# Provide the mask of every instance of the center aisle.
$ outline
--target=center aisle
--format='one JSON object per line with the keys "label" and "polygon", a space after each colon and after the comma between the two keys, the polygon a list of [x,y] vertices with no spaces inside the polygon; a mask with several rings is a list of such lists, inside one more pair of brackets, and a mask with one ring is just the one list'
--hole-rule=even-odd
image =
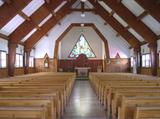
{"label": "center aisle", "polygon": [[96,95],[91,87],[91,86],[88,80],[86,81],[79,80],[77,81],[76,81],[72,94],[70,98],[70,101],[67,106],[66,110],[62,119],[106,119],[105,111],[104,111],[103,107],[100,103],[96,96]]}

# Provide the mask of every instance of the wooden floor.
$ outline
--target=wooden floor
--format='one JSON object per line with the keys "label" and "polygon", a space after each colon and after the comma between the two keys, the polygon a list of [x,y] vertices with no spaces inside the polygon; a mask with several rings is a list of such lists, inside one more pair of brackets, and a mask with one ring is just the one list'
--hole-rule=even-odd
{"label": "wooden floor", "polygon": [[63,117],[62,119],[106,119],[106,118],[105,112],[102,106],[96,96],[90,85],[89,81],[77,80],[79,81],[76,81],[71,97]]}

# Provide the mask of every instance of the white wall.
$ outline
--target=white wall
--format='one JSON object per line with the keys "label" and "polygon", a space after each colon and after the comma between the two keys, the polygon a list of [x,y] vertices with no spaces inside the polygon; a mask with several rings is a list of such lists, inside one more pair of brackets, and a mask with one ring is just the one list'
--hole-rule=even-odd
{"label": "white wall", "polygon": [[108,40],[109,46],[110,57],[113,58],[116,56],[117,52],[119,53],[122,58],[126,58],[130,56],[129,47],[131,46],[121,37],[116,37],[117,32],[116,31],[112,29],[112,27],[108,25],[104,25],[105,22],[97,15],[89,12],[87,13],[86,11],[85,14],[86,14],[84,18],[83,18],[79,15],[82,13],[78,12],[74,12],[68,15],[62,20],[61,21],[61,25],[57,25],[50,30],[48,34],[49,36],[47,37],[45,36],[36,44],[35,49],[36,50],[35,52],[36,58],[43,58],[46,53],[48,54],[50,58],[53,58],[55,42],[62,33],[68,28],[70,24],[75,23],[94,23],[95,25],[99,30],[105,37]]}
{"label": "white wall", "polygon": [[61,45],[61,59],[71,59],[69,58],[68,57],[71,51],[77,42],[77,41],[79,38],[82,32],[83,32],[84,36],[85,37],[89,44],[96,56],[97,57],[93,59],[103,59],[104,54],[103,53],[103,43],[101,39],[98,35],[94,30],[93,28],[89,27],[73,27],[63,39],[62,38]]}
{"label": "white wall", "polygon": [[0,38],[0,50],[5,51],[8,53],[8,41],[4,39]]}

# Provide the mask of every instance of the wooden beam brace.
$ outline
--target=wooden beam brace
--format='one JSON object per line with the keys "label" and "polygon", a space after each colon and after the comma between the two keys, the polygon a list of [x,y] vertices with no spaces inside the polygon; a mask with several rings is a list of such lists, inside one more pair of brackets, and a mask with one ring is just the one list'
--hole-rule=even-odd
{"label": "wooden beam brace", "polygon": [[85,9],[81,10],[83,9],[70,8],[71,13],[72,12],[75,11],[80,12],[84,11],[85,12],[94,12],[96,10],[94,9]]}
{"label": "wooden beam brace", "polygon": [[0,7],[0,29],[4,26],[15,16],[16,16],[19,11],[20,11],[27,5],[32,1],[30,0],[14,0],[9,4],[5,4]]}
{"label": "wooden beam brace", "polygon": [[7,40],[9,40],[9,37],[1,33],[0,34],[0,38]]}
{"label": "wooden beam brace", "polygon": [[137,17],[137,20],[140,20],[145,17],[148,13],[149,12],[145,11]]}
{"label": "wooden beam brace", "polygon": [[132,28],[128,25],[129,26],[125,27],[125,30],[129,30],[127,29]]}
{"label": "wooden beam brace", "polygon": [[149,42],[153,42],[156,41],[157,37],[155,33],[145,25],[142,21],[138,21],[136,16],[123,5],[121,4],[123,3],[117,3],[117,0],[104,0],[103,2],[109,6],[110,6],[110,8],[116,12],[120,17],[121,15],[121,18],[125,21],[138,33],[147,41]]}
{"label": "wooden beam brace", "polygon": [[24,12],[20,11],[17,13],[26,20],[29,20],[27,21],[31,20],[30,17],[27,16]]}
{"label": "wooden beam brace", "polygon": [[109,16],[110,16],[110,17],[114,15],[115,12],[112,10]]}
{"label": "wooden beam brace", "polygon": [[31,20],[35,25],[35,26],[38,30],[42,30],[41,29],[38,25],[34,20],[35,19],[30,19],[30,17],[29,17],[24,13],[21,11],[20,10],[19,15],[20,15],[25,19],[29,21]]}

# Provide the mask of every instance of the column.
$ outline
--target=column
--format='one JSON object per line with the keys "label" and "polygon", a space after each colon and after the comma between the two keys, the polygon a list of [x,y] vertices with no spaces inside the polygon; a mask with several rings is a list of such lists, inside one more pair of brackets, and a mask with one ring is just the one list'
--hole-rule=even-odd
{"label": "column", "polygon": [[29,64],[30,54],[31,50],[29,49],[25,49],[25,56],[24,60],[25,58],[24,69],[24,73],[27,74],[29,73]]}
{"label": "column", "polygon": [[134,53],[135,59],[134,57],[136,68],[137,75],[138,74],[142,73],[141,72],[141,62],[142,64],[141,55],[141,49],[139,45],[138,47],[134,48]]}
{"label": "column", "polygon": [[151,63],[151,71],[153,76],[157,76],[157,42],[152,42],[154,43],[149,43],[148,46],[150,49]]}
{"label": "column", "polygon": [[15,66],[16,55],[16,51],[17,43],[13,43],[9,41],[8,44],[8,76],[14,76]]}

